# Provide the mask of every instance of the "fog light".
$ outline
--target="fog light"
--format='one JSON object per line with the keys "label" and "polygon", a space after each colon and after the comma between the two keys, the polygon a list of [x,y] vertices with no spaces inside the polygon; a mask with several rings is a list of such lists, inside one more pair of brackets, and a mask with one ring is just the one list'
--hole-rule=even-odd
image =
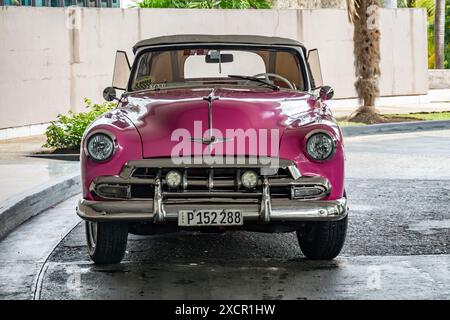
{"label": "fog light", "polygon": [[241,181],[244,187],[248,188],[249,189],[254,188],[256,185],[258,180],[258,176],[254,171],[248,170],[243,173],[241,177]]}
{"label": "fog light", "polygon": [[166,182],[167,185],[171,188],[176,188],[180,186],[182,179],[181,173],[175,170],[172,170],[167,173],[165,178]]}

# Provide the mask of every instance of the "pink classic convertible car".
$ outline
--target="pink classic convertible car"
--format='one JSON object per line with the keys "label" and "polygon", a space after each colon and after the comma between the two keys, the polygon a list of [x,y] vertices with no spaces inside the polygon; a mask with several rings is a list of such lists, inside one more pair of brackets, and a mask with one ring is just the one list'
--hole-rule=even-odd
{"label": "pink classic convertible car", "polygon": [[[119,263],[125,254],[128,234],[151,234],[184,230],[215,232],[242,230],[269,232],[296,232],[301,250],[309,259],[332,259],[338,255],[344,243],[347,226],[347,202],[344,187],[344,155],[342,134],[324,101],[333,98],[333,89],[323,86],[317,49],[307,51],[300,42],[283,38],[236,35],[219,36],[205,35],[177,35],[154,38],[138,42],[134,47],[135,58],[131,67],[125,51],[117,51],[112,86],[104,89],[105,100],[118,100],[117,108],[105,114],[89,126],[82,141],[81,160],[83,195],[77,206],[77,214],[86,221],[86,231],[89,254],[95,263]],[[116,98],[116,89],[124,92]]]}

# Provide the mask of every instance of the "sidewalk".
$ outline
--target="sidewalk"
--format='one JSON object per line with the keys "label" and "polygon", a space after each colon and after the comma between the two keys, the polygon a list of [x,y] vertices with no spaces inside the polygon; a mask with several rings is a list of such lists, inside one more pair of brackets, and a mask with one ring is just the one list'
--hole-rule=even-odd
{"label": "sidewalk", "polygon": [[[441,89],[439,90],[430,90],[427,96],[410,96],[382,97],[377,100],[376,107],[382,114],[399,114],[423,112],[431,112],[450,111],[450,89]],[[335,117],[339,118],[348,116],[355,111],[358,105],[359,105],[357,99],[338,99],[336,100],[332,100],[327,103],[330,107]]]}
{"label": "sidewalk", "polygon": [[[399,105],[393,105],[379,106],[375,107],[380,111],[381,114],[403,114],[423,112],[433,112],[450,111],[450,102],[434,102],[432,103],[421,104]],[[336,106],[331,103],[330,107],[335,117],[338,118],[346,117],[356,110],[357,107],[341,106]]]}
{"label": "sidewalk", "polygon": [[32,153],[40,150],[42,145],[45,141],[45,137],[41,136],[31,137],[0,141],[0,174],[2,178],[0,190],[0,240],[18,226],[32,217],[75,194],[79,193],[81,188],[79,172],[79,162],[28,157]]}
{"label": "sidewalk", "polygon": [[30,153],[38,151],[45,142],[45,136],[32,136],[34,137],[20,138],[0,141],[0,173],[2,184],[0,188],[0,202],[18,194],[63,177],[69,175],[77,174],[79,171],[79,163],[75,161],[68,161],[27,157]]}

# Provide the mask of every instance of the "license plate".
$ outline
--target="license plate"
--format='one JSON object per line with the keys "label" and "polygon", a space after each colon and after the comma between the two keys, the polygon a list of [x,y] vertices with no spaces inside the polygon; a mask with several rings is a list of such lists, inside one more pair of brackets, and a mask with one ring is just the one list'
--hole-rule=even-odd
{"label": "license plate", "polygon": [[238,209],[212,209],[208,210],[180,210],[178,216],[178,225],[181,226],[238,226],[243,225],[243,215],[242,210]]}

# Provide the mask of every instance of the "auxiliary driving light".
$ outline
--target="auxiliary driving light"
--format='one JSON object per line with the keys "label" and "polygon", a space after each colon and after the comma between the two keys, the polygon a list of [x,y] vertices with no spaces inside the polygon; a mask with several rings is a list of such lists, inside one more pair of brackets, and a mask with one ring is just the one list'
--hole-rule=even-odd
{"label": "auxiliary driving light", "polygon": [[179,187],[182,181],[182,176],[180,172],[175,170],[172,170],[167,173],[165,178],[166,182],[167,185],[171,188],[175,188]]}
{"label": "auxiliary driving light", "polygon": [[253,171],[249,170],[243,173],[241,177],[241,181],[244,187],[250,189],[255,187],[257,183],[258,179],[258,175]]}

